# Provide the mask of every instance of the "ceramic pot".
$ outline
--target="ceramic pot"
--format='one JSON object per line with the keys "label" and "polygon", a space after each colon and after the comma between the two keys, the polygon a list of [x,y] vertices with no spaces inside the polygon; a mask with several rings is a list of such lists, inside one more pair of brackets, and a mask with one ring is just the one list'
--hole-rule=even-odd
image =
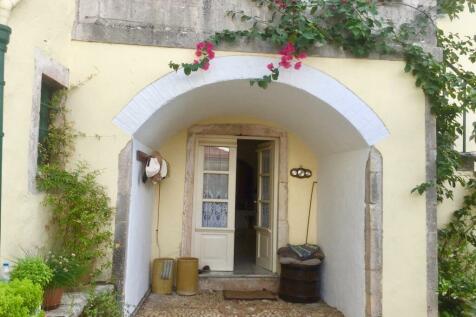
{"label": "ceramic pot", "polygon": [[62,288],[52,288],[50,289],[46,289],[44,294],[43,303],[43,309],[47,311],[55,309],[59,307],[64,293],[64,289]]}

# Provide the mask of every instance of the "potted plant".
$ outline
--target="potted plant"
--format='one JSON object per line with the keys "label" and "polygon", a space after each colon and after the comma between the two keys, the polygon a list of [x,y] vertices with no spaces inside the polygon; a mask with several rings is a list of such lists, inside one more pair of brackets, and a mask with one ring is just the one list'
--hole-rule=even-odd
{"label": "potted plant", "polygon": [[80,278],[84,273],[84,268],[74,253],[66,255],[59,253],[55,253],[49,252],[45,258],[45,261],[53,273],[50,282],[46,285],[44,294],[43,307],[46,311],[56,309],[61,304],[61,300],[64,293],[65,288],[74,287]]}
{"label": "potted plant", "polygon": [[51,282],[53,276],[53,272],[43,258],[39,256],[32,256],[28,255],[21,259],[17,260],[10,275],[11,281],[16,279],[21,280],[27,279],[39,286],[40,286],[43,291],[47,285]]}

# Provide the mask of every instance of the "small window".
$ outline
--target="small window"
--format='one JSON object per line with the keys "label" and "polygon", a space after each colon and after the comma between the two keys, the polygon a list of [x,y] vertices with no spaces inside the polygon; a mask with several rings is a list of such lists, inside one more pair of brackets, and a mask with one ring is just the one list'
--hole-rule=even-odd
{"label": "small window", "polygon": [[41,153],[41,149],[44,144],[48,135],[49,126],[50,122],[50,112],[52,108],[52,102],[54,94],[58,90],[58,86],[53,83],[47,78],[43,76],[41,84],[41,96],[39,116],[38,151],[38,164],[43,164],[44,157]]}

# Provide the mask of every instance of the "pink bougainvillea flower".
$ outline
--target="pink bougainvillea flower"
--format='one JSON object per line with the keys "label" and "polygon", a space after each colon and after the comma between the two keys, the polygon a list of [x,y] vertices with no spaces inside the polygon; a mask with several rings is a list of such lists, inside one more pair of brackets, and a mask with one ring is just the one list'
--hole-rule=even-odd
{"label": "pink bougainvillea flower", "polygon": [[282,56],[281,60],[287,62],[291,61],[293,58],[293,56],[291,55],[286,55]]}
{"label": "pink bougainvillea flower", "polygon": [[211,60],[215,58],[215,52],[210,50],[210,51],[207,52],[208,58]]}
{"label": "pink bougainvillea flower", "polygon": [[210,63],[209,62],[205,62],[202,67],[203,70],[207,71],[209,69],[210,65]]}
{"label": "pink bougainvillea flower", "polygon": [[198,57],[202,56],[202,51],[200,50],[196,50],[195,55]]}
{"label": "pink bougainvillea flower", "polygon": [[287,7],[287,6],[284,0],[275,0],[275,4],[280,8],[283,9]]}
{"label": "pink bougainvillea flower", "polygon": [[268,70],[273,71],[274,69],[274,65],[275,64],[271,63],[267,65]]}
{"label": "pink bougainvillea flower", "polygon": [[295,48],[293,44],[291,42],[287,42],[280,51],[279,54],[284,55],[291,55],[295,52]]}
{"label": "pink bougainvillea flower", "polygon": [[213,43],[209,42],[205,42],[205,44],[207,51],[215,49],[214,48],[214,47]]}
{"label": "pink bougainvillea flower", "polygon": [[204,42],[201,42],[197,43],[196,47],[197,51],[200,50],[200,51],[204,49],[206,45],[206,43]]}
{"label": "pink bougainvillea flower", "polygon": [[302,65],[302,62],[297,62],[294,66],[295,69],[297,70],[301,69]]}
{"label": "pink bougainvillea flower", "polygon": [[299,59],[304,59],[308,57],[307,53],[306,52],[303,52],[299,53],[296,57]]}
{"label": "pink bougainvillea flower", "polygon": [[196,58],[193,63],[194,64],[198,64],[199,62]]}
{"label": "pink bougainvillea flower", "polygon": [[281,66],[285,68],[285,69],[289,69],[292,65],[289,61],[283,61],[283,60],[278,64]]}

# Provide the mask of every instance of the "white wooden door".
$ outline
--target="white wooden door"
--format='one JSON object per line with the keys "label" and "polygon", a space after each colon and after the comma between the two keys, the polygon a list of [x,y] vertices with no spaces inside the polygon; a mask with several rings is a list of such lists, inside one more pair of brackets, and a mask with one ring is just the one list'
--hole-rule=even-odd
{"label": "white wooden door", "polygon": [[268,270],[272,270],[273,258],[273,233],[272,231],[274,218],[273,213],[274,208],[273,203],[274,199],[273,195],[274,189],[273,183],[274,173],[274,142],[265,142],[259,146],[257,153],[258,155],[258,202],[257,200],[258,216],[256,228],[256,261],[257,265],[262,267]]}
{"label": "white wooden door", "polygon": [[212,140],[199,140],[197,150],[197,160],[194,196],[194,237],[192,247],[192,256],[199,257],[199,266],[209,265],[212,271],[233,271],[234,253],[235,209],[235,191],[237,148],[236,139]]}

